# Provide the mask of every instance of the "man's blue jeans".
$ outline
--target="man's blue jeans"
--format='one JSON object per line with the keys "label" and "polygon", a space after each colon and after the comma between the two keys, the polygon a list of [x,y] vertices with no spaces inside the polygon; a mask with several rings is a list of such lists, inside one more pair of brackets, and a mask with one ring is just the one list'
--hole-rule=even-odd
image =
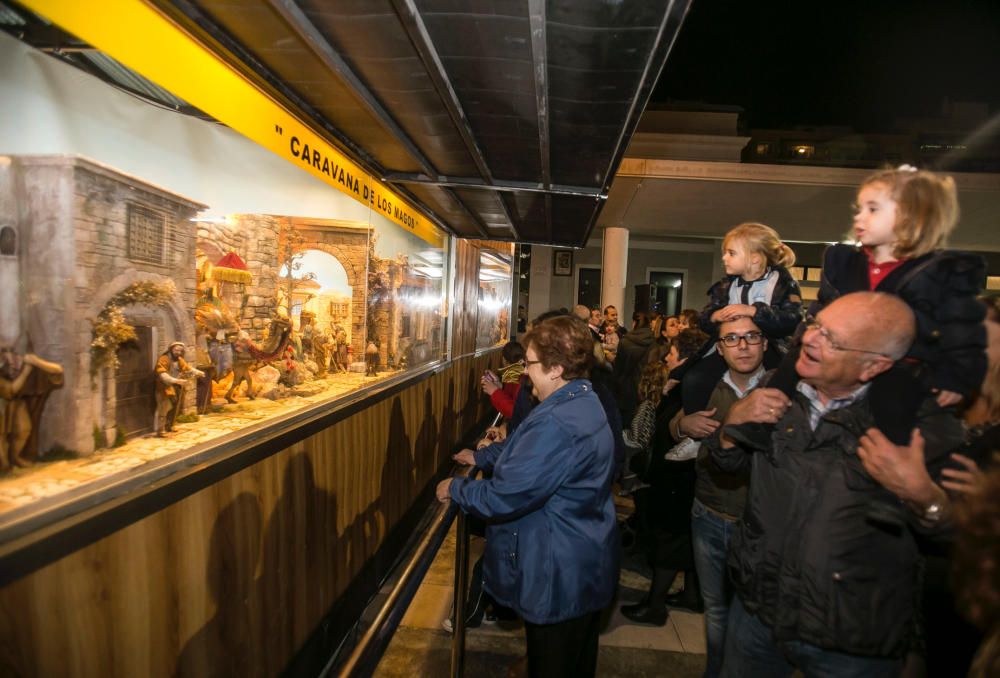
{"label": "man's blue jeans", "polygon": [[797,667],[807,678],[894,678],[900,675],[902,668],[902,659],[856,656],[825,649],[800,641],[789,641],[775,642],[771,629],[744,608],[740,599],[737,595],[732,602],[726,636],[725,659],[722,674],[725,678],[776,678],[791,677]]}
{"label": "man's blue jeans", "polygon": [[726,568],[726,562],[729,545],[736,523],[710,511],[695,498],[692,509],[692,535],[694,558],[705,608],[704,615],[706,638],[707,660],[705,678],[715,678],[721,674],[730,602],[732,595]]}

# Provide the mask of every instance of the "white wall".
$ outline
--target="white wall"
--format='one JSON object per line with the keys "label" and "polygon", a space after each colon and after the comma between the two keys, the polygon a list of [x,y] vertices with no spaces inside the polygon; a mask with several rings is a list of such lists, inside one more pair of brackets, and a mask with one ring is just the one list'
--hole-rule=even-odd
{"label": "white wall", "polygon": [[28,46],[0,31],[0,154],[67,154],[84,156],[196,201],[209,205],[206,216],[219,216],[232,213],[250,213],[321,217],[368,221],[369,209],[276,155],[260,147],[221,124],[203,121],[154,106],[110,86],[98,79]]}
{"label": "white wall", "polygon": [[[706,290],[721,276],[719,244],[715,241],[650,240],[639,237],[630,238],[625,295],[625,309],[619,309],[622,318],[629,318],[634,308],[635,285],[648,282],[646,275],[647,268],[685,269],[687,273],[685,281],[683,306],[700,310],[707,302]],[[545,250],[544,258],[551,264],[551,248],[532,247],[531,304],[529,317],[534,317],[539,312],[553,308],[563,307],[570,308],[576,303],[575,276],[565,277],[549,277],[542,281],[534,268],[535,259],[543,256],[540,251]],[[574,268],[583,265],[601,265],[602,248],[600,238],[593,238],[586,248],[574,251]],[[540,300],[536,303],[536,288],[545,290],[545,308],[534,311],[542,305]]]}

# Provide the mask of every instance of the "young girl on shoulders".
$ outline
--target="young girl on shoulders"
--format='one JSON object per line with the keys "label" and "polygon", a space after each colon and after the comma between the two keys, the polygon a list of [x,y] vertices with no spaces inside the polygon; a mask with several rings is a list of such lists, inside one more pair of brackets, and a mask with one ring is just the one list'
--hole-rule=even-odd
{"label": "young girl on shoulders", "polygon": [[744,223],[730,230],[724,238],[722,260],[726,275],[709,289],[709,303],[701,314],[700,327],[712,336],[716,336],[718,324],[742,316],[750,317],[761,330],[772,342],[790,336],[801,321],[801,294],[797,283],[786,268],[794,264],[795,256],[792,250],[782,242],[774,229],[760,223]]}
{"label": "young girl on shoulders", "polygon": [[[906,357],[872,381],[869,396],[874,423],[895,445],[908,445],[919,408],[929,393],[935,393],[939,407],[954,406],[971,394],[983,381],[986,369],[985,308],[976,298],[985,279],[985,264],[977,255],[941,249],[957,223],[959,208],[953,179],[904,165],[900,168],[880,171],[867,178],[859,189],[853,223],[856,244],[837,244],[826,249],[818,298],[809,309],[813,316],[841,295],[859,291],[878,291],[897,295],[910,306],[916,317],[917,336]],[[754,449],[765,447],[770,436],[767,425],[727,426],[727,435]],[[798,379],[793,352],[784,360],[769,384],[793,397]]]}
{"label": "young girl on shoulders", "polygon": [[985,266],[980,256],[941,249],[957,223],[959,212],[955,183],[951,178],[905,165],[898,169],[883,170],[870,176],[859,188],[853,226],[856,245],[833,245],[825,252],[821,289],[812,310],[814,314],[835,299],[850,292],[872,290],[898,294],[911,308],[917,317],[917,336],[905,360],[919,371],[922,383],[936,392],[940,406],[956,405],[981,385],[986,371],[984,308],[977,298],[985,278]]}
{"label": "young girl on shoulders", "polygon": [[768,353],[765,357],[765,364],[772,368],[780,362],[786,341],[802,320],[802,300],[798,284],[786,268],[795,262],[794,252],[782,242],[774,229],[759,223],[743,223],[730,230],[723,239],[722,260],[726,275],[708,290],[709,302],[700,315],[699,325],[712,339],[702,352],[703,358],[684,371],[681,379],[684,411],[688,414],[703,410],[714,388],[725,372],[726,365],[714,348],[720,323],[739,317],[750,317],[768,339]]}

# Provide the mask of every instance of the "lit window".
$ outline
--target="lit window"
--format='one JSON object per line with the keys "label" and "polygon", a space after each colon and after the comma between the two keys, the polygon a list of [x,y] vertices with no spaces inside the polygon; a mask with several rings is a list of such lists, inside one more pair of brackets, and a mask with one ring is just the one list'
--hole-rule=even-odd
{"label": "lit window", "polygon": [[796,157],[807,158],[811,158],[815,153],[815,147],[811,145],[797,145],[793,147],[793,151]]}
{"label": "lit window", "polygon": [[767,155],[770,151],[770,144],[766,143],[758,143],[756,146],[756,155]]}

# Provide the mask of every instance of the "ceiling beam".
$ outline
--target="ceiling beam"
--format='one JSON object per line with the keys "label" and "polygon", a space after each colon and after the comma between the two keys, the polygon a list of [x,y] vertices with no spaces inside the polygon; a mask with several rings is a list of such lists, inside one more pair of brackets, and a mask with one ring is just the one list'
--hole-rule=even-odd
{"label": "ceiling beam", "polygon": [[551,184],[546,188],[536,182],[528,182],[504,180],[488,184],[479,178],[441,176],[434,178],[425,175],[409,173],[393,173],[382,177],[385,181],[395,184],[419,184],[488,190],[500,192],[529,192],[606,199],[606,195],[601,193],[599,189],[582,186]]}
{"label": "ceiling beam", "polygon": [[[542,184],[545,189],[551,188],[551,172],[548,83],[546,18],[546,0],[529,0],[528,4],[533,66],[535,78],[536,110],[538,125],[540,164]],[[550,240],[552,237],[552,203],[551,194],[546,192],[544,199],[545,227]]]}
{"label": "ceiling beam", "polygon": [[[394,10],[409,38],[412,45],[417,52],[438,95],[445,107],[480,175],[486,184],[493,184],[492,173],[479,146],[463,108],[433,43],[414,0],[390,0]],[[501,199],[501,204],[515,237],[518,238],[518,226],[505,202]]]}
{"label": "ceiling beam", "polygon": [[[626,118],[604,177],[602,192],[607,192],[647,103],[655,85],[665,65],[667,58],[679,32],[692,0],[668,0],[658,31],[633,97]],[[602,206],[600,201],[596,206],[593,217],[584,234],[580,247],[585,246],[596,223]]]}
{"label": "ceiling beam", "polygon": [[442,188],[442,192],[455,202],[468,216],[473,222],[476,227],[477,232],[479,232],[482,237],[487,239],[492,238],[485,223],[478,214],[472,211],[452,189],[448,188]]}
{"label": "ceiling beam", "polygon": [[306,44],[325,66],[344,82],[352,91],[362,105],[405,149],[418,163],[424,172],[437,176],[436,168],[362,80],[347,63],[294,0],[267,0],[267,4],[284,19],[284,20]]}

